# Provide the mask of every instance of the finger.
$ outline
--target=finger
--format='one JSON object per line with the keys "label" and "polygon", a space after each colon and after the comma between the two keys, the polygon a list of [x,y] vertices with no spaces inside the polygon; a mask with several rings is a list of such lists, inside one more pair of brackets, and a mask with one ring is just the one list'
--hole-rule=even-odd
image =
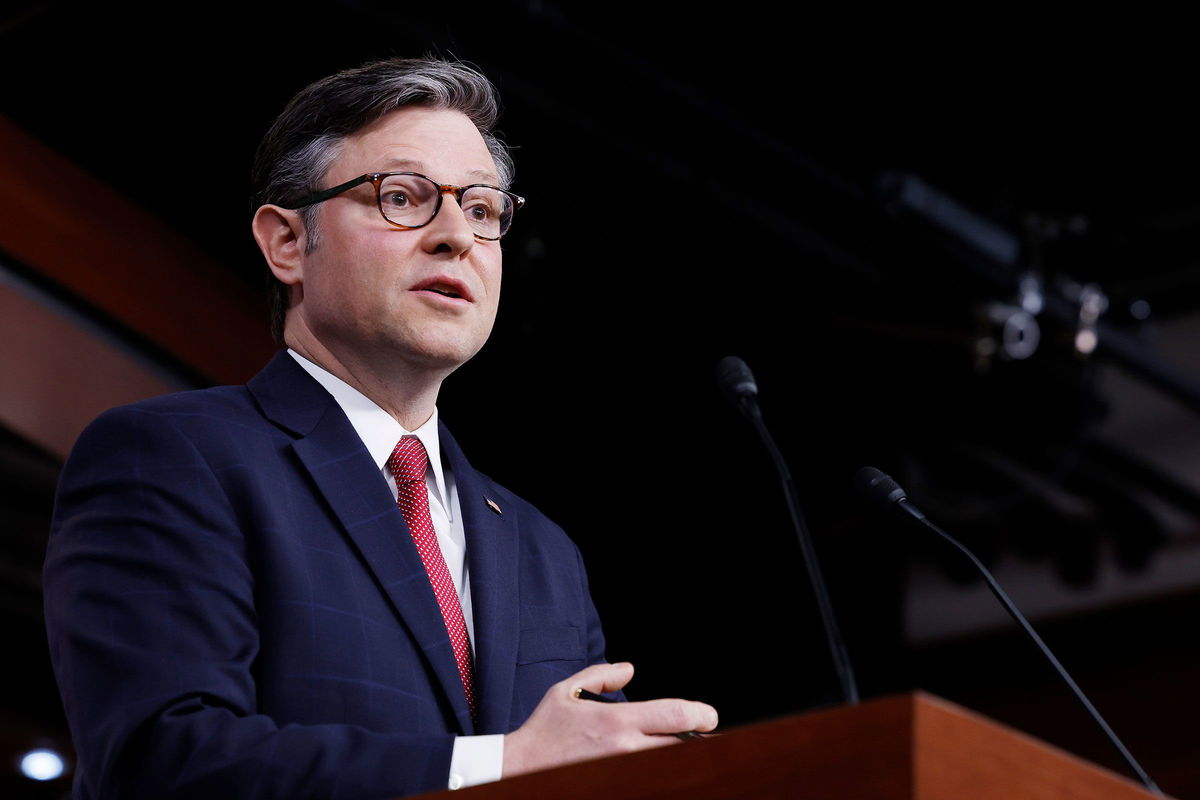
{"label": "finger", "polygon": [[704,703],[674,699],[656,700],[625,704],[626,713],[632,713],[637,716],[636,727],[646,734],[672,734],[689,731],[710,731],[716,728],[718,723],[718,714],[714,708]]}
{"label": "finger", "polygon": [[632,678],[634,671],[633,665],[627,662],[621,662],[614,664],[598,664],[588,667],[563,681],[572,693],[578,688],[583,688],[593,692],[610,692],[617,691],[624,687]]}

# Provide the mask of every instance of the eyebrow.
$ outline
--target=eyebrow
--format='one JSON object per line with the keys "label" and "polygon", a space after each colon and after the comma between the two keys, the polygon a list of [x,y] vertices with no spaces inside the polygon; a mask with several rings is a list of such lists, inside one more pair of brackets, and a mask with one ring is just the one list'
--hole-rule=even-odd
{"label": "eyebrow", "polygon": [[[394,171],[394,170],[419,172],[424,175],[425,167],[422,162],[411,159],[401,158],[391,158],[383,161],[383,168],[379,171]],[[476,169],[467,171],[468,176],[498,185],[499,181],[498,175],[491,171]]]}

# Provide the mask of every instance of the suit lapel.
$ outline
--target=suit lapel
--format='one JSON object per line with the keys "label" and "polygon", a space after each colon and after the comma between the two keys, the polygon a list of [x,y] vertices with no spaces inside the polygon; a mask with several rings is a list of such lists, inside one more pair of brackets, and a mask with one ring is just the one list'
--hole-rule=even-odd
{"label": "suit lapel", "polygon": [[336,401],[285,353],[280,353],[248,386],[269,418],[299,435],[292,447],[417,644],[449,703],[464,735],[474,734],[474,727],[439,606],[412,538],[382,475]]}
{"label": "suit lapel", "polygon": [[516,508],[504,508],[487,478],[473,469],[443,424],[439,433],[442,451],[453,472],[467,541],[467,556],[474,621],[477,694],[480,699],[478,730],[485,733],[508,733],[512,707],[519,628],[518,550]]}

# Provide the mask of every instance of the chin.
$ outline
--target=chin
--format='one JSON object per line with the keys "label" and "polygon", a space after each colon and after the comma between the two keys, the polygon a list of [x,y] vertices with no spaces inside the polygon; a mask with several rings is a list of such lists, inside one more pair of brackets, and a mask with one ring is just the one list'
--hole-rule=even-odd
{"label": "chin", "polygon": [[420,348],[415,354],[410,351],[410,360],[421,365],[426,368],[444,371],[448,374],[464,364],[476,355],[482,347],[456,343],[452,345],[447,343],[440,343],[440,346],[431,345]]}

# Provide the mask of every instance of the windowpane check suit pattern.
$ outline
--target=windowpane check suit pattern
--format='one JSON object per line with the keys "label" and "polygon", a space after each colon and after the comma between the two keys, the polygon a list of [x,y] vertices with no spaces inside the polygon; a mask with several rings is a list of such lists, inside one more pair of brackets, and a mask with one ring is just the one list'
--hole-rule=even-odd
{"label": "windowpane check suit pattern", "polygon": [[470,712],[446,626],[421,558],[383,475],[333,398],[284,352],[248,384],[161,397],[105,413],[83,433],[60,479],[44,579],[49,645],[78,756],[76,797],[381,798],[445,788],[454,735],[510,732],[527,718],[550,685],[603,658],[604,642],[578,551],[559,528],[524,501],[473,469],[445,427],[439,431],[443,460],[454,473],[464,525],[474,613],[477,719]]}

